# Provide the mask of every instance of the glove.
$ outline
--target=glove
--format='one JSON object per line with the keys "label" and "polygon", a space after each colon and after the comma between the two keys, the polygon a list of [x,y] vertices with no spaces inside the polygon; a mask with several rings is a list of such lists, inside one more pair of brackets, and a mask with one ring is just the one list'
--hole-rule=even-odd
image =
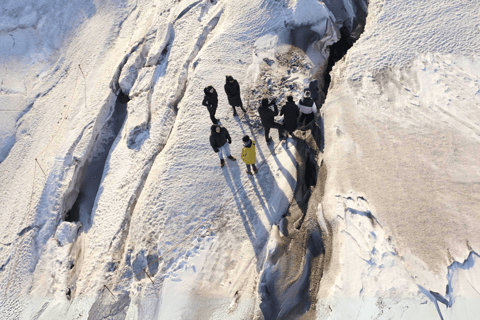
{"label": "glove", "polygon": [[228,143],[231,144],[232,142],[232,140],[228,140]]}
{"label": "glove", "polygon": [[215,150],[214,148],[214,152],[217,153],[220,151],[217,149]]}

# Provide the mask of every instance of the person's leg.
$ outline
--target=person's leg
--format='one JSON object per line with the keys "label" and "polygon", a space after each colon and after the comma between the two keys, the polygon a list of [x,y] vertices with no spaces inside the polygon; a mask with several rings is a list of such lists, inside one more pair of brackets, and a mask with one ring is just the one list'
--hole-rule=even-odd
{"label": "person's leg", "polygon": [[247,170],[249,172],[251,172],[251,165],[250,164],[246,164]]}
{"label": "person's leg", "polygon": [[237,116],[237,112],[236,111],[235,106],[232,106],[233,112],[233,116]]}
{"label": "person's leg", "polygon": [[240,104],[240,106],[241,110],[245,113],[247,113],[246,109],[243,107],[243,104]]}
{"label": "person's leg", "polygon": [[223,154],[225,151],[223,146],[217,149],[219,149],[218,155],[220,159],[220,160],[224,160],[224,156]]}
{"label": "person's leg", "polygon": [[215,112],[213,111],[209,111],[210,115],[210,118],[213,123],[213,124],[217,124],[218,121],[217,120],[215,117]]}
{"label": "person's leg", "polygon": [[225,146],[222,146],[223,150],[224,150],[225,154],[230,160],[235,161],[236,159],[236,158],[232,156],[230,150],[228,142],[223,145]]}
{"label": "person's leg", "polygon": [[253,171],[256,173],[257,171],[258,173],[258,170],[255,164],[256,163],[252,164]]}
{"label": "person's leg", "polygon": [[312,121],[314,120],[315,114],[313,113],[309,113],[311,114],[307,114],[305,118],[305,125],[307,125]]}
{"label": "person's leg", "polygon": [[302,113],[299,120],[299,126],[302,126],[306,116],[306,114]]}
{"label": "person's leg", "polygon": [[265,126],[264,128],[265,132],[265,138],[267,143],[271,141],[271,138],[269,136],[270,128],[269,126]]}
{"label": "person's leg", "polygon": [[225,165],[225,161],[223,157],[224,157],[223,153],[224,153],[223,147],[218,148],[219,150],[218,154],[220,161],[220,166],[223,167]]}
{"label": "person's leg", "polygon": [[281,140],[284,136],[284,126],[282,124],[275,122],[274,123],[272,126],[272,127],[277,129],[279,133],[279,137]]}

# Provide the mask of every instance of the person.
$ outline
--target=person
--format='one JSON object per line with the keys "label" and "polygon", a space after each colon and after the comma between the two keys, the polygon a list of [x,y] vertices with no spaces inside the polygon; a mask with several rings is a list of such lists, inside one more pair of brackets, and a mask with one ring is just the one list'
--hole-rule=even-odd
{"label": "person", "polygon": [[295,103],[292,96],[288,96],[287,98],[287,102],[283,107],[280,113],[280,115],[284,115],[284,119],[283,124],[288,136],[288,134],[293,135],[293,131],[297,128],[297,121],[300,114],[298,107]]}
{"label": "person", "polygon": [[302,114],[299,121],[301,125],[305,120],[305,125],[308,125],[313,119],[314,121],[316,110],[316,105],[312,98],[311,97],[310,91],[306,90],[304,93],[304,97],[303,99],[299,101],[299,107]]}
{"label": "person", "polygon": [[244,162],[245,163],[247,168],[246,173],[252,175],[250,168],[251,166],[253,169],[254,173],[255,173],[259,172],[255,164],[256,160],[256,156],[255,143],[254,141],[250,139],[248,135],[245,135],[242,140],[243,140],[244,146],[242,149],[242,152],[241,157]]}
{"label": "person", "polygon": [[225,163],[223,156],[225,154],[229,160],[235,161],[237,159],[231,155],[229,145],[232,141],[227,129],[217,124],[213,124],[211,127],[210,143],[214,151],[219,154],[220,162],[220,166],[223,167]]}
{"label": "person", "polygon": [[[262,124],[265,130],[265,137],[267,144],[272,140],[269,136],[270,128],[274,128],[278,129],[279,133],[279,138],[282,139],[284,138],[283,129],[283,125],[274,121],[274,117],[278,115],[278,108],[274,99],[269,103],[267,98],[263,98],[261,105],[258,109]],[[274,112],[269,108],[272,104],[274,107]]]}
{"label": "person", "polygon": [[215,115],[218,104],[218,95],[216,91],[213,86],[210,85],[203,89],[205,94],[202,104],[207,107],[208,112],[209,111],[211,122],[212,120],[213,124],[217,124],[219,120],[215,118]]}
{"label": "person", "polygon": [[226,83],[224,86],[225,91],[227,95],[229,104],[232,106],[234,114],[232,115],[236,116],[238,115],[236,111],[235,107],[240,107],[245,114],[246,112],[247,111],[243,108],[243,104],[241,98],[240,92],[240,88],[237,80],[235,80],[232,76],[228,75],[226,77]]}

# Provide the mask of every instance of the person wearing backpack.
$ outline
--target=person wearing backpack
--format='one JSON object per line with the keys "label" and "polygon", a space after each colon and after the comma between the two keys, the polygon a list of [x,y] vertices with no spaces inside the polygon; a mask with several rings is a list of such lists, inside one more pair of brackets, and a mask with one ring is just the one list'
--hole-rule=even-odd
{"label": "person wearing backpack", "polygon": [[311,97],[310,91],[306,90],[304,94],[304,99],[300,100],[298,105],[301,112],[302,113],[299,121],[301,125],[302,125],[305,120],[305,125],[308,125],[313,119],[314,121],[316,110],[316,105],[312,98]]}
{"label": "person wearing backpack", "polygon": [[207,107],[208,112],[209,111],[211,122],[212,120],[213,124],[217,124],[219,120],[215,118],[215,114],[217,109],[218,103],[218,95],[216,91],[213,86],[210,85],[205,88],[204,89],[204,93],[205,95],[202,104]]}
{"label": "person wearing backpack", "polygon": [[250,170],[251,166],[254,172],[255,173],[259,172],[255,164],[256,162],[256,155],[255,142],[247,135],[245,135],[242,140],[244,145],[242,149],[241,157],[244,162],[245,163],[247,168],[246,173],[250,175],[252,175],[252,171]]}

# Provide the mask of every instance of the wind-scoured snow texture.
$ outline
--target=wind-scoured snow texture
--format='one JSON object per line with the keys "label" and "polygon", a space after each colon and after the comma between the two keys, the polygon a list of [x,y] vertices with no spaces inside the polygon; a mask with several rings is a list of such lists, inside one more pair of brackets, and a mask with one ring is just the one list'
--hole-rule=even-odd
{"label": "wind-scoured snow texture", "polygon": [[[434,6],[425,1],[371,1],[365,31],[343,60],[333,68],[331,85],[324,108],[325,142],[325,158],[328,175],[324,200],[326,220],[335,226],[337,196],[351,193],[360,194],[368,201],[370,209],[395,241],[396,254],[402,257],[406,275],[414,277],[416,283],[429,291],[445,294],[448,267],[455,261],[463,261],[471,250],[478,252],[480,241],[479,229],[480,155],[480,93],[480,61],[479,2],[437,1]],[[336,279],[350,272],[343,252],[334,250],[330,272],[322,278],[324,288],[333,288]],[[351,293],[352,304],[361,303],[362,296],[359,290]],[[467,299],[478,302],[478,296],[470,292]],[[410,289],[398,294],[406,300],[409,296]],[[473,304],[468,304],[466,314],[474,313]],[[345,251],[354,250],[353,243],[345,247]],[[384,296],[379,292],[376,298]]]}
{"label": "wind-scoured snow texture", "polygon": [[427,0],[403,1],[382,0],[369,2],[369,13],[367,19],[367,27],[362,35],[362,39],[355,49],[351,51],[348,58],[349,64],[353,67],[346,70],[349,76],[357,71],[364,70],[372,71],[381,70],[388,66],[395,67],[402,67],[408,65],[411,60],[417,58],[419,54],[436,53],[442,55],[449,54],[470,57],[478,56],[480,49],[480,4],[476,1],[470,1],[466,2],[461,0],[445,1],[436,2],[434,6]]}
{"label": "wind-scoured snow texture", "polygon": [[[235,119],[222,89],[227,73],[238,79],[244,98],[249,84],[259,82],[258,75],[246,72],[254,60],[256,41],[263,36],[290,34],[290,28],[279,16],[292,17],[292,6],[278,1],[204,1],[161,1],[154,4],[148,1],[98,4],[95,14],[82,22],[75,32],[66,32],[68,40],[59,50],[60,60],[42,72],[42,80],[28,80],[49,89],[48,94],[38,95],[16,129],[17,142],[1,165],[2,218],[9,222],[2,229],[0,282],[6,296],[2,299],[1,317],[50,319],[71,318],[95,319],[113,317],[169,319],[187,317],[244,319],[260,313],[256,282],[263,263],[263,251],[272,225],[278,223],[292,200],[297,178],[296,143],[266,145],[261,126],[251,126],[250,118],[257,115],[258,100],[246,105],[248,112]],[[220,169],[218,157],[209,145],[210,125],[207,109],[201,105],[204,87],[211,84],[217,89],[220,98],[217,115],[232,137],[231,151],[238,161],[227,160],[227,166]],[[257,142],[257,161],[260,171],[255,177],[248,176],[240,159],[241,139],[246,133]],[[126,93],[129,97],[126,119],[111,145],[111,124]],[[78,211],[82,227],[64,237],[64,218],[73,216]],[[290,92],[298,97],[310,74],[302,68]],[[83,188],[94,184],[95,179],[100,180],[97,194]],[[97,171],[98,159],[108,153],[103,170]],[[279,96],[284,90],[275,85],[271,96]],[[273,81],[280,84],[280,73],[272,72]],[[304,2],[317,11],[318,3]],[[96,172],[103,172],[102,176],[90,177]],[[114,299],[104,285],[116,294]],[[279,44],[290,45],[289,39]]]}
{"label": "wind-scoured snow texture", "polygon": [[340,252],[339,257],[342,270],[337,278],[326,299],[322,295],[327,293],[328,287],[320,288],[319,301],[317,315],[320,319],[434,319],[438,317],[434,302],[429,300],[421,291],[416,283],[416,279],[409,274],[405,267],[403,258],[398,256],[394,240],[385,231],[380,223],[370,209],[368,202],[365,198],[351,194],[347,196],[337,196],[336,216],[332,222],[335,231],[331,235],[335,240],[332,248],[333,252]]}
{"label": "wind-scoured snow texture", "polygon": [[[43,70],[51,68],[56,59],[61,57],[58,51],[62,46],[69,33],[76,29],[83,21],[96,13],[96,5],[91,1],[84,1],[80,3],[65,1],[40,1],[22,0],[18,1],[4,0],[0,6],[0,163],[5,159],[16,141],[15,134],[17,122],[25,112],[29,110],[38,95],[44,95],[63,74],[56,69],[44,74]],[[46,75],[52,79],[42,88],[37,79],[45,80]]]}

